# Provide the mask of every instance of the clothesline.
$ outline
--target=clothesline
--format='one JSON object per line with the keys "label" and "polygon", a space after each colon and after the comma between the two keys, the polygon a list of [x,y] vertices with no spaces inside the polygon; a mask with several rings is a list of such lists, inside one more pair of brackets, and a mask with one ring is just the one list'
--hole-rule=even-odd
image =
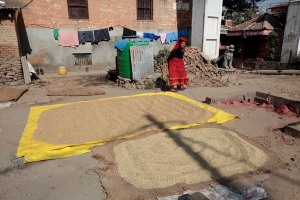
{"label": "clothesline", "polygon": [[123,28],[123,40],[117,41],[114,47],[121,51],[124,51],[125,48],[127,43],[129,42],[129,39],[127,38],[136,38],[135,41],[136,42],[147,42],[159,39],[160,38],[161,43],[164,44],[168,44],[174,41],[177,41],[179,37],[183,36],[187,38],[189,34],[189,28],[181,29],[177,31],[166,33],[161,33],[158,35],[153,34],[155,33],[150,33],[135,31],[127,28]]}
{"label": "clothesline", "polygon": [[[110,41],[110,36],[109,31],[113,30],[112,26],[108,27],[110,28],[98,29],[96,30],[78,31],[66,29],[62,29],[54,28],[53,31],[54,38],[59,41],[59,45],[67,47],[75,47],[80,45],[78,44],[85,44],[86,42],[90,42],[93,44],[103,41]],[[162,44],[170,43],[177,40],[181,36],[188,37],[189,33],[189,28],[181,29],[177,31],[165,33],[160,33],[158,36],[153,33],[142,32],[129,29],[121,25],[114,25],[123,27],[123,33],[122,38],[141,38],[146,39],[150,41],[156,40],[160,38]],[[138,42],[140,41],[135,41]]]}

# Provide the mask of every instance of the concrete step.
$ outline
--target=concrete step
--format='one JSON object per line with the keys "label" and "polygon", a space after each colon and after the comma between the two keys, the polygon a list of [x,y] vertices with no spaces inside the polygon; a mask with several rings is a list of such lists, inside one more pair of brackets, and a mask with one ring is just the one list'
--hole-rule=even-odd
{"label": "concrete step", "polygon": [[300,121],[298,122],[293,123],[286,125],[283,129],[283,131],[284,133],[297,138],[300,138]]}

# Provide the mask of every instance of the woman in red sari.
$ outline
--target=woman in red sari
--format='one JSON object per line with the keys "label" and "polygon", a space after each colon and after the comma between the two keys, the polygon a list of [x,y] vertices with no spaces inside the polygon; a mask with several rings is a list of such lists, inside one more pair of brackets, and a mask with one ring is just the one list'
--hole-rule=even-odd
{"label": "woman in red sari", "polygon": [[178,91],[178,89],[184,90],[188,84],[188,79],[186,73],[185,67],[184,66],[184,62],[183,58],[187,40],[185,37],[180,37],[175,46],[170,53],[169,57],[168,58],[169,80],[171,88],[171,91],[176,92]]}

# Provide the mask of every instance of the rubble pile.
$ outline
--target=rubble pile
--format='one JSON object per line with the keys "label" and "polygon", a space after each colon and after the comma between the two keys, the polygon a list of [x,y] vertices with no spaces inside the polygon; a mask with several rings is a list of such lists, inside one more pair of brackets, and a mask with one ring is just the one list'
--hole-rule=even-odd
{"label": "rubble pile", "polygon": [[15,85],[24,84],[24,77],[23,73],[22,68],[21,66],[17,66],[11,67],[12,66],[1,65],[0,68],[0,83],[8,85]]}
{"label": "rubble pile", "polygon": [[128,78],[125,78],[118,76],[118,78],[116,81],[118,86],[123,87],[127,89],[153,89],[156,87],[156,83],[155,82],[157,78],[153,75],[147,75],[142,78],[138,80],[132,80]]}
{"label": "rubble pile", "polygon": [[[195,47],[187,47],[184,58],[185,66],[189,80],[191,86],[195,85],[200,86],[213,86],[218,87],[223,86],[236,82],[236,70],[228,70],[222,69],[217,67],[217,65],[212,65],[209,60],[206,60],[201,54],[199,48]],[[164,58],[160,58],[160,62],[157,62],[155,66],[156,71],[160,71],[162,74],[162,78],[168,83],[168,68],[167,59],[168,55],[164,55]],[[164,60],[164,62],[161,61]]]}

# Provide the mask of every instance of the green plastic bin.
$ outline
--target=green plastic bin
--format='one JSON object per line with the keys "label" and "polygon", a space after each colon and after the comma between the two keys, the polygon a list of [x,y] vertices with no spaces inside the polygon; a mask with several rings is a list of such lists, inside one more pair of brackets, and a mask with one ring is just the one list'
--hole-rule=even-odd
{"label": "green plastic bin", "polygon": [[130,51],[130,47],[133,46],[148,46],[149,44],[149,42],[128,42],[123,52],[118,50],[117,51],[117,65],[119,77],[120,76],[124,78],[132,78],[131,66]]}

